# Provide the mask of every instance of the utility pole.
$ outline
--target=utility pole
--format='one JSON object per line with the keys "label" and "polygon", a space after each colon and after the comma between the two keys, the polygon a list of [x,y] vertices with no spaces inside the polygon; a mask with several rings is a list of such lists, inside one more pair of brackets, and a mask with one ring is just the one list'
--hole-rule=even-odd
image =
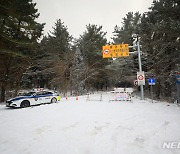
{"label": "utility pole", "polygon": [[[139,40],[139,36],[135,34],[133,36],[135,39],[133,43],[133,45],[136,49],[137,47],[138,55],[138,60],[139,68],[139,72],[142,72],[142,68],[141,57],[140,45]],[[140,86],[141,94],[141,100],[144,100],[144,91],[142,83]]]}
{"label": "utility pole", "polygon": [[[139,39],[137,35],[137,42],[138,54],[138,58],[139,68],[139,72],[142,72],[142,66],[141,59],[140,46]],[[144,100],[144,91],[142,83],[140,86],[141,94],[141,100]]]}

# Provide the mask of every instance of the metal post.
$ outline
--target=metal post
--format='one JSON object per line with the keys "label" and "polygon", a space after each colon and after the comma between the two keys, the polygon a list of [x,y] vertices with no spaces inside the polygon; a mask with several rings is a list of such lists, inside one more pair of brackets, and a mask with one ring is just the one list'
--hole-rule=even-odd
{"label": "metal post", "polygon": [[180,104],[180,84],[178,83],[176,83],[177,87],[177,103]]}
{"label": "metal post", "polygon": [[[141,57],[140,48],[139,39],[137,35],[137,42],[138,56],[138,61],[139,67],[139,71],[142,72],[142,70]],[[143,85],[140,85],[141,95],[141,100],[144,100],[144,92]]]}
{"label": "metal post", "polygon": [[153,104],[153,85],[150,85],[151,96],[152,102]]}
{"label": "metal post", "polygon": [[179,73],[178,72],[176,76],[176,80],[177,92],[177,102],[179,106],[180,104],[180,72]]}

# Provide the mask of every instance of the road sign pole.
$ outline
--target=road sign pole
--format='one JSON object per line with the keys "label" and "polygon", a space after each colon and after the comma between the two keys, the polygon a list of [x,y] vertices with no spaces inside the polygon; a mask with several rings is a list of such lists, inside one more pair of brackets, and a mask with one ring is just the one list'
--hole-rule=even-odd
{"label": "road sign pole", "polygon": [[177,87],[177,103],[180,104],[180,84],[176,83]]}
{"label": "road sign pole", "polygon": [[153,104],[153,85],[150,85],[151,96],[152,102]]}
{"label": "road sign pole", "polygon": [[177,73],[176,77],[176,81],[177,91],[177,102],[180,106],[180,73]]}
{"label": "road sign pole", "polygon": [[[142,72],[142,68],[141,59],[140,46],[138,36],[137,37],[137,42],[138,56],[138,61],[139,67],[139,71]],[[143,85],[140,85],[141,95],[141,100],[144,100],[144,92]]]}
{"label": "road sign pole", "polygon": [[150,86],[150,93],[152,101],[153,104],[153,85],[155,85],[156,79],[154,78],[150,78],[148,79],[148,83]]}

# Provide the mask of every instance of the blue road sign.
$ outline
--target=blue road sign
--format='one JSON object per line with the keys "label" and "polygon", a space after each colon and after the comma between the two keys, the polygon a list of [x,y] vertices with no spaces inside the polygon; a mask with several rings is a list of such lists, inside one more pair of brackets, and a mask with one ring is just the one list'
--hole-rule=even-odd
{"label": "blue road sign", "polygon": [[149,78],[148,80],[148,84],[151,85],[155,85],[156,79],[154,78]]}

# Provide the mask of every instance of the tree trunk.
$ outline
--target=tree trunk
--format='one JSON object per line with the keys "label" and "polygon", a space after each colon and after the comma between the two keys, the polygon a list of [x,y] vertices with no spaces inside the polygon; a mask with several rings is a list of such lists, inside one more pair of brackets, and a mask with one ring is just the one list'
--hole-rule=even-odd
{"label": "tree trunk", "polygon": [[1,93],[0,98],[0,102],[4,102],[5,100],[5,94],[6,90],[5,86],[1,86],[1,91],[0,95]]}

